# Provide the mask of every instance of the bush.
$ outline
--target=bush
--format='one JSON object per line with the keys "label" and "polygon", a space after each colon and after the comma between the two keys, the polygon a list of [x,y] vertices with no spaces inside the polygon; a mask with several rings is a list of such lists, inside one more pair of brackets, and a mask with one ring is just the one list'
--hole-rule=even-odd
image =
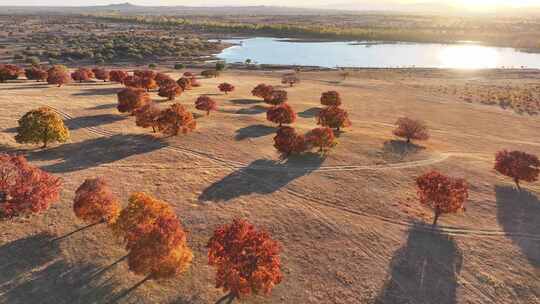
{"label": "bush", "polygon": [[184,69],[185,67],[185,65],[180,63],[176,63],[174,66],[174,69],[179,70]]}
{"label": "bush", "polygon": [[217,71],[223,71],[226,67],[226,66],[225,62],[216,62],[215,69]]}
{"label": "bush", "polygon": [[86,179],[78,188],[75,193],[73,208],[76,216],[86,222],[93,223],[114,223],[118,217],[120,212],[120,204],[118,199],[114,195],[103,178],[94,178],[92,179]]}
{"label": "bush", "polygon": [[297,116],[293,109],[286,103],[281,104],[273,107],[268,110],[266,116],[268,121],[279,124],[279,128],[284,124],[292,124],[296,120]]}
{"label": "bush", "polygon": [[152,63],[148,65],[149,68],[154,69],[158,66],[157,65],[153,63]]}
{"label": "bush", "polygon": [[176,104],[171,105],[169,109],[164,110],[161,114],[158,120],[158,127],[159,131],[165,134],[170,135],[177,135],[181,132],[185,134],[192,131],[196,128],[196,122],[191,112],[188,112],[185,107],[178,103],[174,103]]}
{"label": "bush", "polygon": [[216,267],[216,280],[215,284],[217,288],[221,288],[228,293],[229,302],[244,295],[263,293],[268,295],[274,286],[280,283],[282,279],[280,257],[280,244],[273,240],[266,231],[257,231],[253,225],[246,221],[235,219],[231,224],[222,226],[215,230],[207,245],[209,265]]}
{"label": "bush", "polygon": [[27,112],[18,122],[19,125],[17,129],[18,134],[15,136],[15,140],[19,143],[31,143],[36,144],[43,143],[43,148],[46,148],[48,143],[53,142],[66,142],[69,138],[69,131],[65,126],[63,121],[60,116],[49,107],[43,107]]}
{"label": "bush", "polygon": [[420,120],[416,120],[406,117],[402,117],[397,120],[395,124],[397,127],[393,132],[393,134],[399,137],[406,138],[407,143],[410,143],[411,139],[418,140],[425,140],[429,139],[429,135],[426,124]]}
{"label": "bush", "polygon": [[210,111],[212,111],[216,110],[216,103],[213,99],[208,96],[199,96],[195,103],[195,107],[197,110],[206,111],[206,112],[207,117],[210,113]]}
{"label": "bush", "polygon": [[148,104],[135,110],[134,114],[136,118],[136,125],[143,128],[147,128],[152,127],[154,134],[158,125],[158,120],[161,114],[161,110],[153,103]]}
{"label": "bush", "polygon": [[311,146],[318,147],[321,154],[325,152],[336,145],[334,132],[329,127],[324,127],[322,128],[316,128],[310,131],[306,136],[306,142]]}
{"label": "bush", "polygon": [[318,124],[327,127],[336,129],[338,132],[342,128],[351,126],[351,123],[348,117],[348,112],[338,107],[332,106],[324,109],[319,112],[318,117]]}
{"label": "bush", "polygon": [[293,154],[299,154],[305,152],[307,149],[307,144],[303,135],[297,134],[294,128],[290,127],[282,127],[278,129],[274,138],[274,146],[281,154],[283,159]]}
{"label": "bush", "polygon": [[537,181],[540,171],[540,161],[537,156],[520,151],[508,151],[505,150],[497,152],[496,156],[494,169],[498,172],[513,179],[518,189],[521,189],[520,185],[520,181],[533,182]]}
{"label": "bush", "polygon": [[122,90],[117,94],[118,100],[118,104],[117,108],[119,112],[123,113],[127,112],[132,113],[137,109],[143,107],[151,102],[150,96],[142,89],[128,87]]}
{"label": "bush", "polygon": [[232,85],[228,83],[221,83],[218,87],[218,88],[222,93],[223,91],[226,95],[230,92],[234,91],[235,89],[236,88]]}
{"label": "bush", "polygon": [[432,171],[421,176],[416,179],[419,199],[420,203],[429,207],[434,210],[434,218],[433,225],[436,225],[438,219],[441,214],[451,213],[455,213],[461,210],[465,210],[464,205],[465,202],[468,197],[468,187],[466,182],[462,179],[456,179],[445,176],[436,171]]}
{"label": "bush", "polygon": [[323,92],[320,100],[322,105],[329,106],[334,106],[339,107],[342,103],[342,101],[339,92],[335,91],[333,91]]}
{"label": "bush", "polygon": [[0,217],[12,217],[26,213],[36,213],[48,209],[51,204],[58,200],[62,184],[61,179],[49,174],[42,170],[29,164],[23,156],[13,156],[6,154],[0,154]]}

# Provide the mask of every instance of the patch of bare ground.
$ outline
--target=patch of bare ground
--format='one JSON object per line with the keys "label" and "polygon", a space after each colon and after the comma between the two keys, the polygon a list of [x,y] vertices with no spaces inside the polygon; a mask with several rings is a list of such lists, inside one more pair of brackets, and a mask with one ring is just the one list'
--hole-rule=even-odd
{"label": "patch of bare ground", "polygon": [[[117,84],[103,83],[74,84],[59,88],[28,82],[14,82],[0,85],[0,151],[24,153],[33,163],[65,179],[61,201],[43,214],[0,222],[0,303],[105,303],[118,299],[118,303],[212,303],[223,295],[213,287],[214,270],[208,266],[205,245],[215,227],[236,217],[244,217],[270,232],[283,246],[282,260],[284,280],[269,297],[245,298],[245,303],[540,303],[540,189],[537,183],[527,186],[518,194],[509,182],[492,172],[494,153],[502,148],[517,149],[540,155],[539,116],[519,115],[493,107],[462,103],[457,96],[436,94],[424,88],[428,82],[444,85],[473,77],[488,82],[500,79],[529,82],[529,73],[518,78],[504,71],[497,74],[402,70],[359,70],[344,81],[337,72],[303,72],[301,85],[288,89],[291,105],[300,115],[294,126],[304,132],[316,126],[320,93],[338,89],[354,125],[339,135],[339,144],[324,158],[308,155],[280,161],[272,145],[275,126],[265,120],[265,105],[249,93],[258,82],[279,85],[281,72],[242,72],[232,70],[217,79],[201,79],[202,87],[184,93],[178,100],[194,112],[193,102],[199,94],[214,94],[219,109],[208,117],[198,117],[196,132],[168,139],[135,126],[134,118],[115,111]],[[146,191],[172,204],[189,233],[188,241],[195,253],[194,264],[183,277],[160,284],[151,281],[137,287],[142,278],[129,273],[123,258],[126,253],[105,227],[93,226],[52,242],[84,226],[72,213],[74,191],[84,179],[103,175],[123,202],[133,191]],[[430,168],[469,180],[471,193],[466,213],[441,218],[438,230],[428,226],[431,214],[417,204],[413,179]],[[50,105],[62,115],[72,134],[70,142],[43,150],[16,144],[13,138],[18,117],[39,105]],[[431,139],[414,146],[405,144],[392,136],[393,123],[400,115],[423,119],[431,129]],[[236,85],[236,91],[227,96],[220,94],[216,85],[225,81]],[[152,93],[152,97],[163,107],[171,103]]]}

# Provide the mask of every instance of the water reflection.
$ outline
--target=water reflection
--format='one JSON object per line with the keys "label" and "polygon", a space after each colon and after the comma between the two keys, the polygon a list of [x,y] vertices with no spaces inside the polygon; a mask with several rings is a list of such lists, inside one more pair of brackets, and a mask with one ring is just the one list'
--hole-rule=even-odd
{"label": "water reflection", "polygon": [[473,69],[478,68],[495,68],[499,66],[499,52],[496,48],[471,45],[455,45],[453,46],[447,46],[441,49],[439,53],[440,63],[441,61],[440,67],[451,68]]}

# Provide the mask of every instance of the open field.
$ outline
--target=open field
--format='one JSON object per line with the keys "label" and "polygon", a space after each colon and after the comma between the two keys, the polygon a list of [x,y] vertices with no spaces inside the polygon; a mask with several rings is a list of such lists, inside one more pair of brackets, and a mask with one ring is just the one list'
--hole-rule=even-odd
{"label": "open field", "polygon": [[[486,83],[522,86],[539,83],[540,71],[512,71],[374,70],[354,71],[345,81],[337,72],[301,72],[301,84],[289,89],[289,104],[299,113],[295,128],[305,131],[315,128],[320,94],[331,89],[340,91],[353,125],[339,136],[339,144],[324,158],[309,156],[280,161],[273,147],[274,125],[266,121],[264,103],[250,95],[251,88],[262,82],[279,86],[282,72],[228,70],[216,79],[201,79],[202,86],[182,94],[177,100],[197,113],[192,104],[199,94],[213,94],[219,109],[208,117],[199,115],[194,133],[166,138],[135,126],[134,118],[116,111],[116,93],[122,86],[105,82],[73,83],[61,88],[22,80],[0,84],[0,151],[21,152],[33,163],[65,180],[61,200],[43,214],[0,221],[0,303],[107,303],[119,298],[118,303],[212,303],[223,295],[214,286],[214,269],[207,265],[206,243],[216,227],[240,216],[267,230],[282,244],[283,282],[274,289],[270,297],[248,297],[241,303],[540,303],[540,184],[525,185],[521,194],[514,190],[512,182],[493,171],[494,154],[505,147],[540,155],[539,116],[462,100],[461,96],[439,89]],[[57,241],[50,242],[85,225],[72,214],[73,191],[87,178],[97,176],[106,177],[115,193],[125,202],[133,191],[145,191],[172,204],[189,233],[188,242],[195,255],[192,267],[180,278],[159,284],[151,281],[131,290],[142,278],[128,272],[125,262],[114,263],[127,253],[106,227],[95,226],[75,233]],[[441,217],[437,231],[430,228],[431,213],[417,204],[414,178],[431,169],[468,180],[471,194],[465,213]],[[41,105],[48,105],[62,115],[71,132],[71,141],[42,150],[14,143],[18,117]],[[408,147],[392,135],[394,121],[403,115],[424,120],[430,128],[431,138],[419,146]],[[234,84],[237,90],[224,96],[216,88],[221,81]],[[171,103],[152,93],[152,97],[163,108]],[[176,79],[179,72],[165,71]]]}

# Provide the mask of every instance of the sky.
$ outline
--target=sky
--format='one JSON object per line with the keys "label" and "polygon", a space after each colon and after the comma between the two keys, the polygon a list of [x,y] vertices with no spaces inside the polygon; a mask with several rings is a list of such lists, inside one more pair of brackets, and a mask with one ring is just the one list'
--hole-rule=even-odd
{"label": "sky", "polygon": [[[285,6],[308,7],[329,7],[335,4],[345,4],[349,6],[359,3],[368,3],[371,1],[362,0],[358,1],[350,0],[325,0],[298,0],[294,1],[288,0],[230,0],[226,1],[214,0],[121,0],[85,0],[85,2],[60,0],[0,0],[0,5],[37,5],[42,6],[46,5],[65,6],[76,6],[103,5],[129,2],[138,5],[149,5],[153,6],[160,5],[176,5],[199,6],[216,6],[239,5],[262,5]],[[483,8],[540,6],[540,0],[381,0],[377,3],[385,2],[392,3],[396,2],[403,3],[424,3],[428,2],[443,3],[454,5],[467,8]]]}

